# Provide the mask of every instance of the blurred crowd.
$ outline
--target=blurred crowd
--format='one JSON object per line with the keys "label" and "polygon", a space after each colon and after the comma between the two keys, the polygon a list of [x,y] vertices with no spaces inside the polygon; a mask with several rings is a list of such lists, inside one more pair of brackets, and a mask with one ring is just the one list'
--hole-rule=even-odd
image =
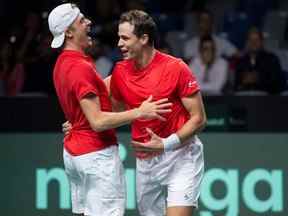
{"label": "blurred crowd", "polygon": [[[93,22],[92,32],[94,40],[91,48],[86,52],[94,59],[97,69],[103,78],[111,74],[113,66],[121,57],[117,47],[117,21],[121,13],[130,9],[143,9],[153,16],[158,26],[159,36],[156,47],[162,51],[183,59],[189,66],[195,74],[204,95],[268,95],[272,94],[287,95],[288,65],[288,1],[284,0],[179,0],[175,2],[160,0],[128,0],[122,1],[112,0],[76,1]],[[43,95],[55,95],[52,79],[52,73],[54,64],[59,51],[50,48],[51,35],[48,29],[47,16],[49,10],[62,1],[51,1],[42,8],[25,9],[21,20],[8,23],[0,37],[0,96]],[[7,12],[5,18],[9,19]]]}

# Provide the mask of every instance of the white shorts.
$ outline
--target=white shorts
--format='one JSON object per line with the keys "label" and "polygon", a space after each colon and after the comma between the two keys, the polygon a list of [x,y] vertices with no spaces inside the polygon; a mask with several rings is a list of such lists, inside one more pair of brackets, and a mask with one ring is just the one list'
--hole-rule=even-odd
{"label": "white shorts", "polygon": [[198,207],[198,199],[200,195],[200,187],[204,172],[204,166],[203,147],[201,141],[195,136],[187,142],[191,142],[180,149],[164,153],[151,159],[137,159],[137,168],[136,185],[138,209],[141,216],[164,216],[166,213],[166,207],[179,206],[191,206]]}
{"label": "white shorts", "polygon": [[114,145],[114,146],[109,147],[102,150],[78,156],[72,156],[64,149],[63,155],[65,170],[70,184],[72,205],[72,212],[76,214],[83,214],[89,216],[123,216],[124,214],[126,202],[126,186],[123,166],[118,153],[118,146]]}

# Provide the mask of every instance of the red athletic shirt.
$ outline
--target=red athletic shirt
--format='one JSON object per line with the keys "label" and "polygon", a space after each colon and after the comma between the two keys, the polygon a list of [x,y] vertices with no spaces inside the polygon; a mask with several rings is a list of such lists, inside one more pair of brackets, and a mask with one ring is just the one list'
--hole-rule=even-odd
{"label": "red athletic shirt", "polygon": [[59,56],[55,65],[53,75],[55,88],[63,111],[67,120],[73,125],[71,132],[64,139],[64,147],[71,155],[80,155],[99,150],[115,144],[117,143],[115,132],[113,129],[100,132],[96,132],[92,130],[80,106],[80,100],[89,94],[94,94],[99,97],[102,111],[111,111],[112,109],[111,103],[109,99],[107,89],[104,83],[96,71],[96,69],[90,57],[86,56],[81,52],[69,50],[64,50]]}
{"label": "red athletic shirt", "polygon": [[[168,121],[152,120],[144,120],[139,119],[132,122],[132,139],[142,142],[146,142],[150,140],[145,128],[149,128],[161,137],[166,137],[175,132],[184,125],[189,118],[189,114],[181,102],[181,98],[187,96],[191,95],[200,90],[195,77],[187,65],[181,60],[157,51],[151,63],[144,68],[140,70],[135,67],[133,60],[126,60],[118,62],[113,70],[110,87],[112,94],[115,99],[124,103],[127,109],[131,109],[139,106],[149,95],[153,95],[153,100],[156,100],[164,98],[169,98],[169,101],[173,103],[172,108],[172,112],[163,115]],[[137,154],[136,157],[145,157],[144,154]]]}

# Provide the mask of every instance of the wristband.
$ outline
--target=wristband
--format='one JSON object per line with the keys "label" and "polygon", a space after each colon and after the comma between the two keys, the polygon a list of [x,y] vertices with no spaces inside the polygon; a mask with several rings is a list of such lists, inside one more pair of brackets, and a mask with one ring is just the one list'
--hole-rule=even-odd
{"label": "wristband", "polygon": [[165,138],[162,138],[162,141],[164,145],[164,150],[165,152],[174,150],[176,148],[181,144],[181,142],[177,134],[175,133],[174,133],[169,136]]}

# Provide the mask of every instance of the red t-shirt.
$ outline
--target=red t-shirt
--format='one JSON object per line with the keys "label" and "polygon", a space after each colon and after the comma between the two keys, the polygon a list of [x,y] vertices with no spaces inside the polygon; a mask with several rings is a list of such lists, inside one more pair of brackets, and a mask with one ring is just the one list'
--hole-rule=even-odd
{"label": "red t-shirt", "polygon": [[[169,101],[173,103],[172,108],[172,112],[163,115],[168,121],[138,119],[132,122],[132,139],[141,142],[146,142],[151,139],[146,131],[147,127],[161,137],[166,137],[175,132],[184,125],[189,118],[189,114],[181,102],[181,98],[195,93],[200,90],[195,77],[187,65],[182,60],[157,51],[155,56],[149,65],[148,65],[143,69],[137,70],[132,60],[125,60],[117,63],[113,71],[112,75],[110,88],[113,96],[116,100],[121,101],[125,104],[127,109],[131,109],[139,106],[149,95],[153,95],[153,100],[158,100],[164,98],[169,98]],[[141,158],[144,155],[138,154],[136,156]]]}
{"label": "red t-shirt", "polygon": [[97,73],[94,65],[90,58],[82,53],[77,51],[68,50],[64,50],[58,58],[54,70],[54,83],[58,97],[66,118],[73,126],[71,132],[64,139],[64,147],[71,155],[80,155],[99,150],[111,145],[115,145],[117,142],[116,135],[114,129],[108,130],[101,132],[96,132],[92,130],[80,106],[80,100],[89,94],[94,94],[98,96],[100,101],[102,111],[112,111],[112,107],[109,98],[107,89],[103,81]]}

